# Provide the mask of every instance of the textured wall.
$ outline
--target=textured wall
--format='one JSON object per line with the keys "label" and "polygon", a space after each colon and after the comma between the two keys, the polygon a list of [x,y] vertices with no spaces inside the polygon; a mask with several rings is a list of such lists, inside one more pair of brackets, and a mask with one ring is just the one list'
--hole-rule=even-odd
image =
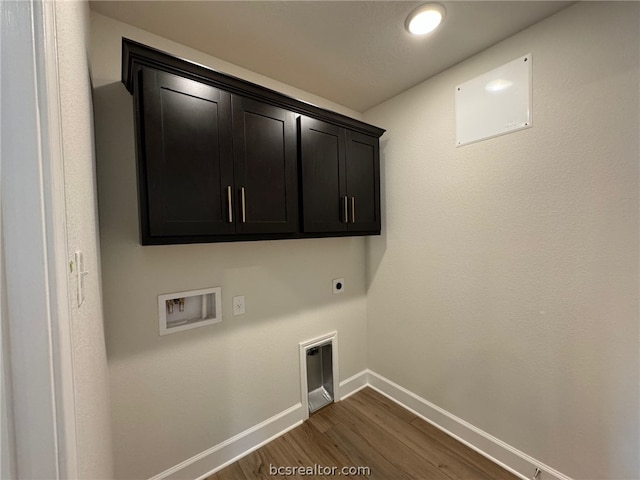
{"label": "textured wall", "polygon": [[75,293],[75,276],[71,275],[71,304],[78,456],[79,479],[113,478],[107,363],[106,358],[101,295],[98,227],[92,103],[88,59],[89,31],[89,8],[87,2],[67,2],[57,1],[56,6],[56,30],[59,59],[58,68],[59,77],[64,158],[67,234],[70,261],[74,260],[74,251],[83,251],[85,268],[90,273],[85,278],[85,301],[79,308]]}
{"label": "textured wall", "polygon": [[[528,454],[577,479],[638,479],[639,435],[638,213],[640,5],[634,2],[583,2],[571,7],[365,113],[365,120],[388,129],[382,141],[386,235],[368,239],[368,367]],[[529,52],[533,55],[533,128],[455,149],[454,87]]]}
{"label": "textured wall", "polygon": [[[364,239],[360,238],[318,239],[143,247],[138,242],[137,204],[132,97],[120,82],[121,36],[127,37],[334,110],[336,106],[268,79],[100,15],[92,14],[92,44],[91,61],[94,92],[104,304],[110,380],[116,478],[147,478],[177,464],[300,402],[298,343],[335,330],[339,333],[340,376],[344,379],[366,368]],[[221,285],[223,323],[160,337],[158,331],[157,295],[161,294]],[[231,300],[234,295],[246,295],[246,316],[232,317]],[[339,277],[346,278],[346,293],[335,297],[331,292],[331,279]]]}

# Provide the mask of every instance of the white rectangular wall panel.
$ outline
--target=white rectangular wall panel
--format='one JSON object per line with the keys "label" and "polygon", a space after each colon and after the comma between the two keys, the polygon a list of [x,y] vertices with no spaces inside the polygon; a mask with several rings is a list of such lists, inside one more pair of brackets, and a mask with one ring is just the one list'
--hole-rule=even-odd
{"label": "white rectangular wall panel", "polygon": [[531,53],[519,58],[457,86],[455,92],[456,128],[456,145],[460,146],[531,127],[532,123],[532,105],[531,94],[532,58]]}

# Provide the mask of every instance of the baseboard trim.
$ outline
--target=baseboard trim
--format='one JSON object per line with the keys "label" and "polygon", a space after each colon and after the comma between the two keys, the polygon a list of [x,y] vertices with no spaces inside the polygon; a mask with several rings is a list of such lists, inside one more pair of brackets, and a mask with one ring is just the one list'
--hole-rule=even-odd
{"label": "baseboard trim", "polygon": [[540,469],[543,474],[540,478],[546,480],[572,480],[571,478],[550,467],[443,409],[379,374],[369,370],[367,374],[367,382],[368,386],[410,411],[442,431],[524,480],[533,478],[536,468]]}
{"label": "baseboard trim", "polygon": [[[337,400],[343,400],[365,388],[370,387],[495,463],[501,466],[523,480],[530,480],[538,467],[542,472],[541,480],[572,480],[572,479],[445,410],[379,374],[368,369],[360,372],[340,382]],[[261,447],[301,424],[305,417],[303,403],[299,403],[191,458],[153,477],[148,480],[181,480],[188,478],[202,480]]]}
{"label": "baseboard trim", "polygon": [[339,383],[339,393],[337,397],[339,400],[343,400],[368,386],[368,378],[369,370],[364,370],[356,374]]}
{"label": "baseboard trim", "polygon": [[298,403],[266,420],[190,458],[151,478],[150,480],[184,480],[185,478],[202,480],[284,434],[303,423],[303,409],[302,404]]}

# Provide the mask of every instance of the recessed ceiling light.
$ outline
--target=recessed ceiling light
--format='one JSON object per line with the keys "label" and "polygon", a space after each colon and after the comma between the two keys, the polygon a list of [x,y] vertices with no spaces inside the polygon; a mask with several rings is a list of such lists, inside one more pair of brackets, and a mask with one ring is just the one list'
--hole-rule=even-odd
{"label": "recessed ceiling light", "polygon": [[409,33],[416,35],[423,35],[431,32],[437,28],[441,23],[445,15],[445,10],[443,6],[433,3],[422,5],[412,11],[407,18],[405,22],[405,27]]}

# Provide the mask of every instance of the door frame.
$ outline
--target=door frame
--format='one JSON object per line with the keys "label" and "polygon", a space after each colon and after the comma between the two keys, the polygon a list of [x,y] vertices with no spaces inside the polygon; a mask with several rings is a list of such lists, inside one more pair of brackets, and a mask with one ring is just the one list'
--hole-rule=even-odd
{"label": "door frame", "polygon": [[19,478],[78,479],[78,469],[70,296],[68,278],[66,216],[61,115],[56,34],[55,2],[28,1],[0,3],[0,42],[3,80],[1,125],[0,206],[2,213],[2,304],[0,319],[2,324],[3,408],[8,418],[2,418],[11,428],[7,433],[8,445],[3,445],[1,463]]}

